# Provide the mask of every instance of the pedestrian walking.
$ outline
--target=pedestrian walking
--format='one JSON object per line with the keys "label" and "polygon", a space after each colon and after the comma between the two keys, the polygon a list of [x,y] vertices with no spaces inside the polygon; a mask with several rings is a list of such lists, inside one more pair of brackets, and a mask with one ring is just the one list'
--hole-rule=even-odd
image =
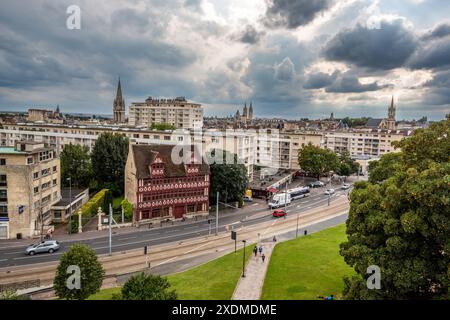
{"label": "pedestrian walking", "polygon": [[259,252],[261,256],[263,249],[263,248],[261,245],[259,248]]}
{"label": "pedestrian walking", "polygon": [[265,258],[265,254],[262,254],[262,261],[264,264]]}
{"label": "pedestrian walking", "polygon": [[256,258],[258,250],[256,246],[255,246],[253,250],[254,255]]}

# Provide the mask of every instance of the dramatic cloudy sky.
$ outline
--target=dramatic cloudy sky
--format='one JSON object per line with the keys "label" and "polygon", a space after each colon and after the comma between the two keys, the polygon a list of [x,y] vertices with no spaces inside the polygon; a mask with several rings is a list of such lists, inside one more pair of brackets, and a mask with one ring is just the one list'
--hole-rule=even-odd
{"label": "dramatic cloudy sky", "polygon": [[[331,111],[337,116],[384,116],[392,95],[396,97],[399,118],[419,118],[424,115],[432,119],[440,119],[450,112],[450,0],[161,0],[143,1],[95,0],[1,0],[0,8],[0,110],[24,110],[30,106],[55,107],[58,103],[64,112],[110,113],[118,76],[120,75],[127,106],[134,101],[143,101],[147,96],[160,97],[182,96],[205,105],[206,115],[231,115],[246,101],[253,101],[256,116],[271,116],[291,118],[328,116]],[[77,4],[81,9],[81,30],[67,30],[66,25],[66,8]]]}

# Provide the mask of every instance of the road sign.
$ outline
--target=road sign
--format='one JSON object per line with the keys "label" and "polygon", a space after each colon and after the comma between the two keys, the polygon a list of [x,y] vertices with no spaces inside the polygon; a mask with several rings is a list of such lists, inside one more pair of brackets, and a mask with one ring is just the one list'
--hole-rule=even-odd
{"label": "road sign", "polygon": [[236,231],[232,231],[231,234],[231,239],[233,240],[237,240],[237,232]]}
{"label": "road sign", "polygon": [[150,247],[151,246],[146,245],[144,248],[144,255],[148,255]]}

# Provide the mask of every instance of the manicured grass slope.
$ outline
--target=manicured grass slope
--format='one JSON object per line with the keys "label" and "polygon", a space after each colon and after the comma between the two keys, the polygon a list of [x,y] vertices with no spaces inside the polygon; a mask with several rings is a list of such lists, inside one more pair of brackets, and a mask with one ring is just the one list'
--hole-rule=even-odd
{"label": "manicured grass slope", "polygon": [[[178,299],[183,300],[219,300],[223,299],[227,300],[231,299],[233,293],[242,271],[243,249],[234,252],[187,271],[171,275],[167,277],[173,288],[178,294]],[[111,299],[113,294],[120,292],[120,288],[104,289],[98,293],[91,296],[89,300],[107,300]],[[246,259],[250,258],[253,246],[247,246],[246,251]]]}
{"label": "manicured grass slope", "polygon": [[337,299],[341,296],[343,285],[343,277],[346,275],[353,275],[355,271],[347,265],[339,254],[339,244],[346,241],[345,225],[340,225],[310,235],[293,240],[278,244],[273,252],[263,288],[262,299],[271,300],[316,300],[318,296],[325,296],[333,294]]}

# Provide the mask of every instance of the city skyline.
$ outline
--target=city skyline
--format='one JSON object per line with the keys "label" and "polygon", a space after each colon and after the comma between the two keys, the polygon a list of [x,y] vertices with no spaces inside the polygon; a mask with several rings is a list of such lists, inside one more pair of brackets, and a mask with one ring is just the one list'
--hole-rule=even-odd
{"label": "city skyline", "polygon": [[77,1],[81,11],[81,30],[68,30],[66,24],[68,2],[34,1],[28,3],[26,12],[22,6],[11,2],[2,4],[1,23],[3,29],[0,50],[0,65],[4,71],[0,83],[0,110],[23,111],[30,107],[40,106],[50,108],[59,104],[64,112],[77,113],[111,114],[111,104],[114,99],[117,80],[120,74],[127,113],[131,102],[144,100],[149,96],[164,98],[184,96],[190,101],[203,104],[206,116],[230,116],[245,103],[253,102],[256,117],[277,117],[289,119],[328,117],[332,111],[338,117],[383,117],[393,94],[398,108],[398,119],[418,119],[425,115],[431,120],[443,119],[450,108],[450,99],[446,86],[449,80],[450,23],[444,18],[450,3],[436,0],[404,0],[396,2],[355,0],[341,1],[318,1],[311,5],[309,1],[247,1],[243,4],[233,1],[179,1],[167,3],[157,1],[124,3],[96,1],[95,7],[87,1]]}

